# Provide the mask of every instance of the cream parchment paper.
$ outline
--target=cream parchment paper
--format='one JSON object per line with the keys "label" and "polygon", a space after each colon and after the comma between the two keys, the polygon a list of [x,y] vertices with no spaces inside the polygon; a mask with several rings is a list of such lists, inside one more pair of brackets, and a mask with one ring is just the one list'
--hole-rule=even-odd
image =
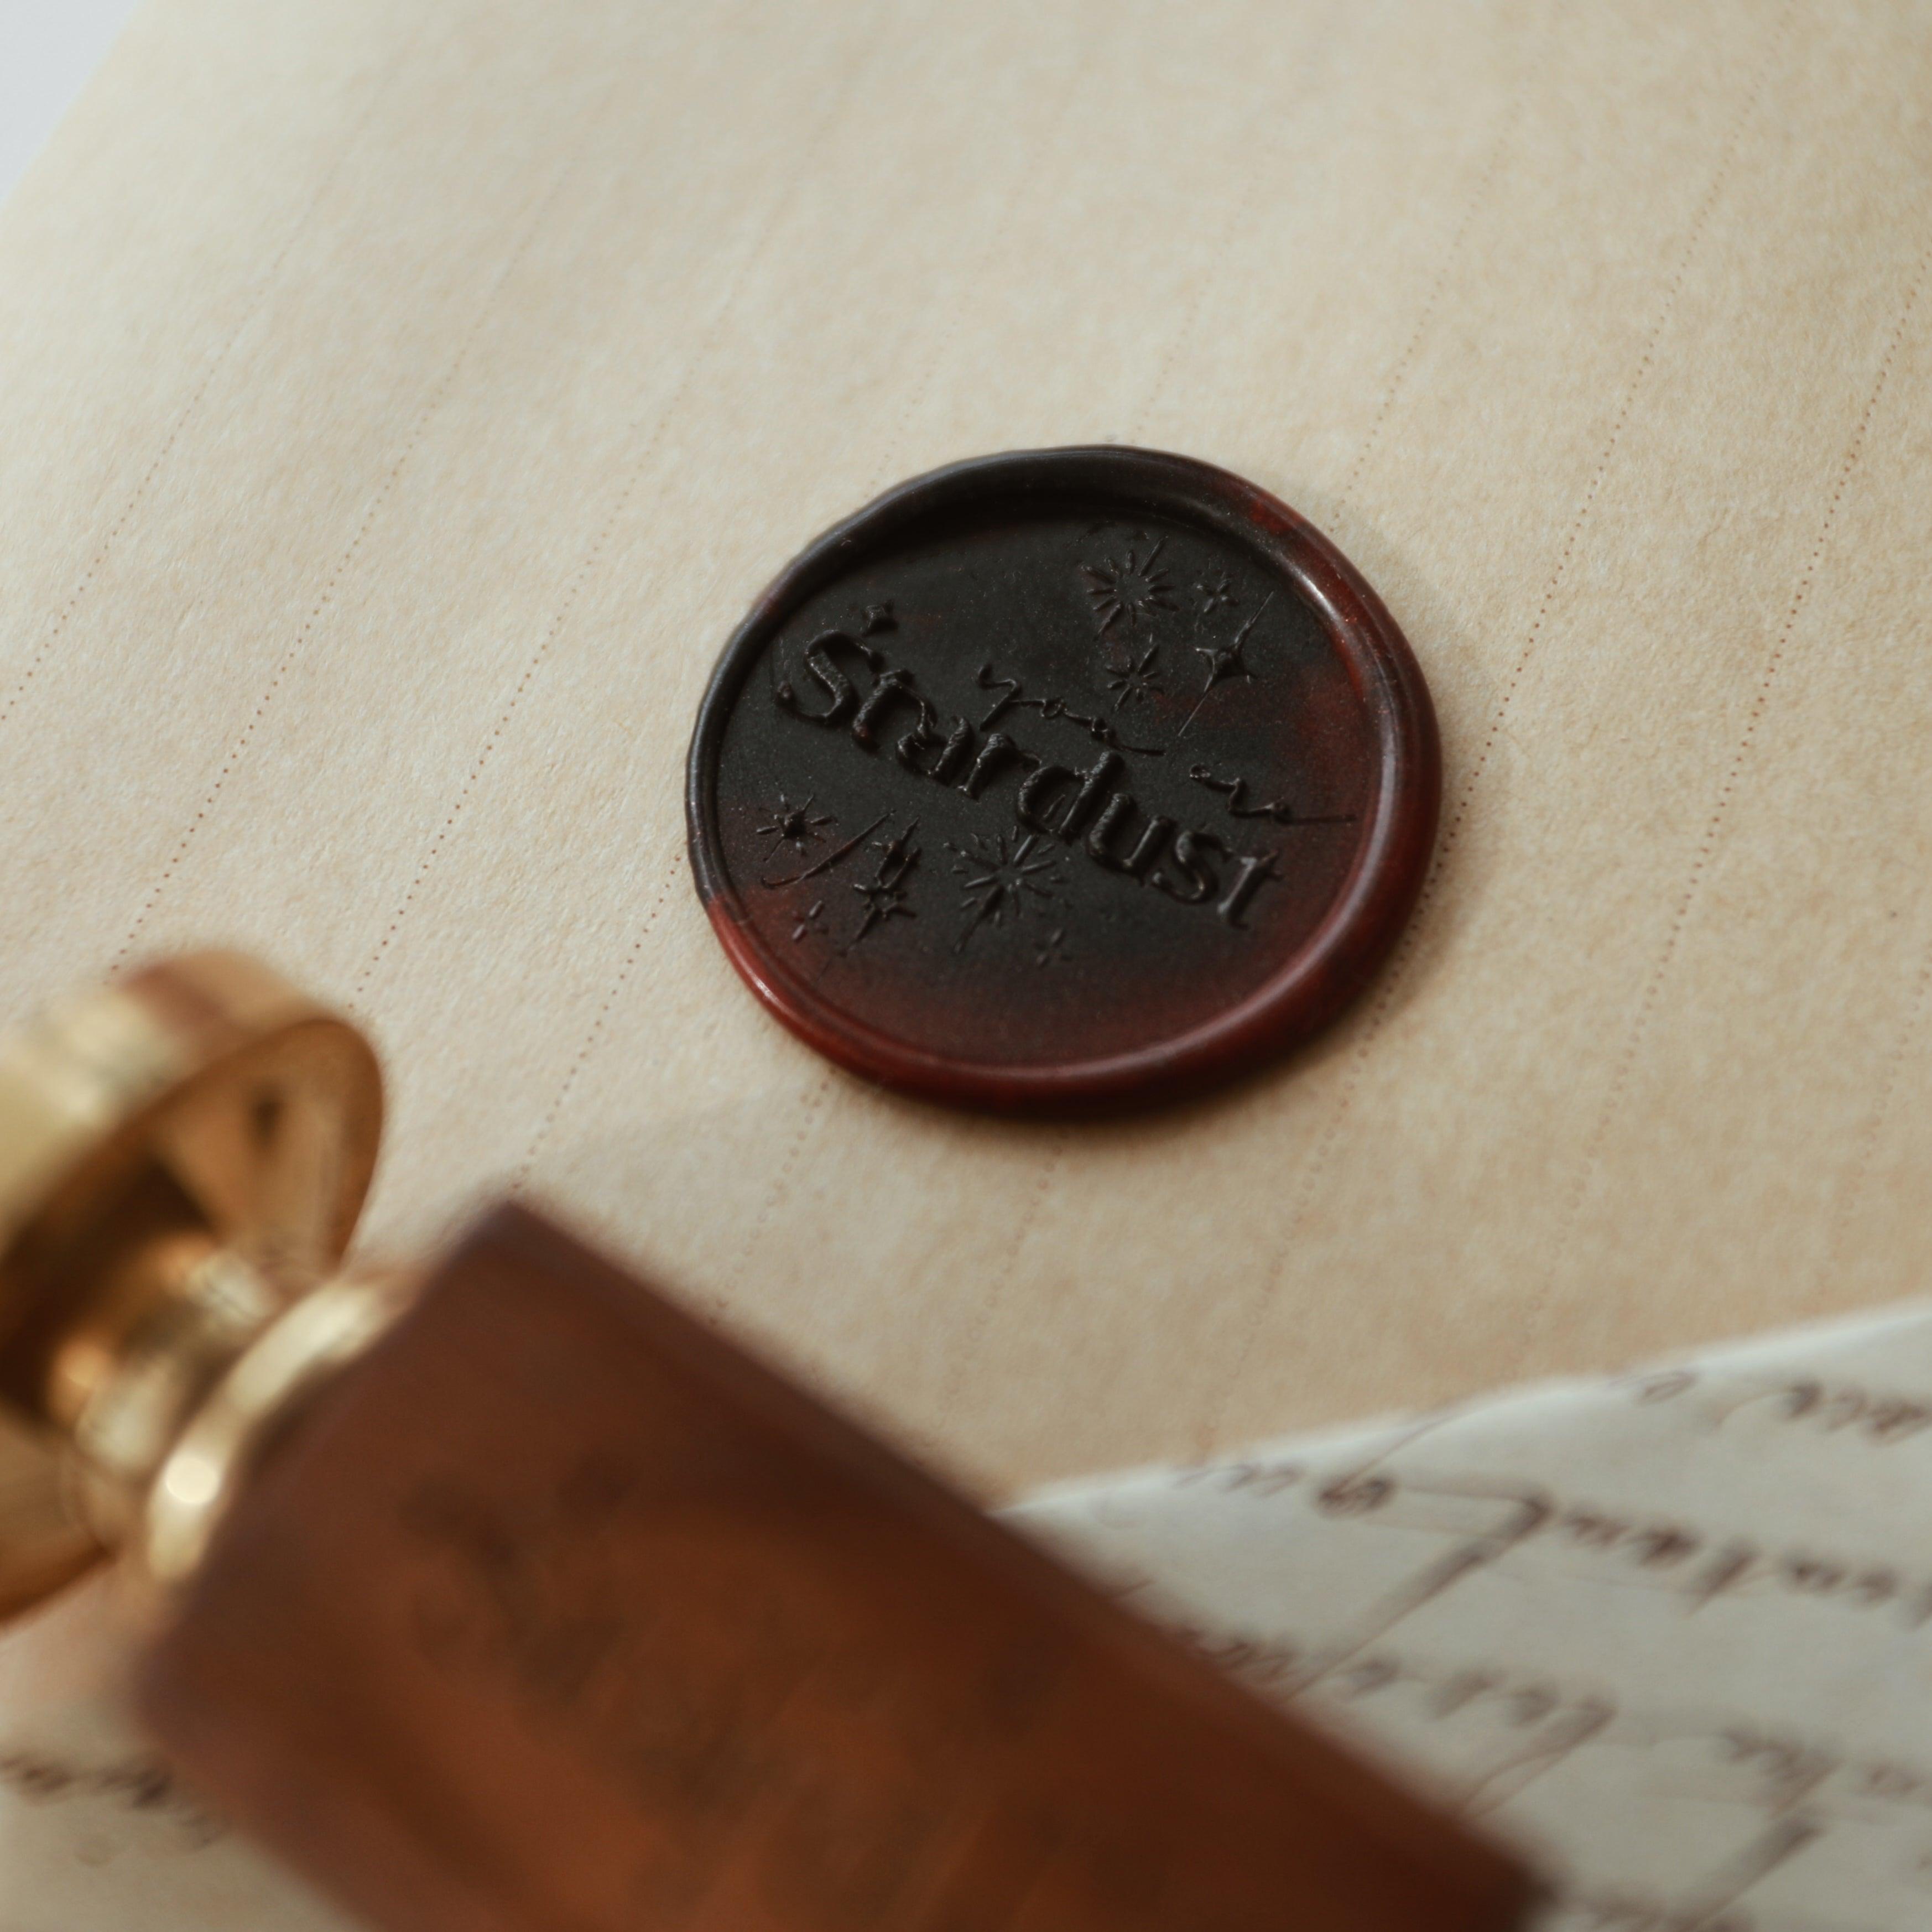
{"label": "cream parchment paper", "polygon": [[[413,1247],[493,1190],[532,1188],[922,1450],[995,1490],[1642,1356],[1917,1292],[1926,1272],[1932,704],[1924,566],[1932,346],[1932,10],[1918,3],[1507,0],[152,0],[0,217],[0,1012],[167,948],[226,940],[258,950],[368,1022],[389,1059],[395,1113],[369,1238]],[[1317,1048],[1207,1105],[1105,1129],[973,1121],[884,1098],[828,1068],[760,1016],[711,940],[682,858],[681,766],[696,701],[722,638],[764,580],[811,535],[898,477],[976,451],[1112,438],[1178,448],[1245,472],[1314,518],[1364,567],[1412,637],[1442,711],[1448,782],[1440,850],[1409,939],[1352,1016]]]}
{"label": "cream parchment paper", "polygon": [[[925,1452],[996,1490],[1456,1397],[1920,1292],[1927,1274],[1932,664],[1925,634],[1932,9],[1907,1],[983,0],[154,0],[0,217],[0,1010],[168,948],[222,940],[259,949],[367,1021],[392,1065],[395,1119],[370,1240],[414,1246],[493,1188],[532,1189]],[[1366,568],[1414,640],[1442,714],[1448,783],[1442,847],[1412,936],[1366,1001],[1322,1046],[1211,1104],[1106,1130],[972,1122],[884,1099],[824,1066],[760,1018],[712,946],[682,860],[681,759],[710,662],[754,590],[810,535],[898,476],[980,450],[1111,438],[1174,447],[1240,470],[1311,514]],[[1121,1573],[1268,1688],[1336,1714],[1561,1859],[1582,1926],[1858,1932],[1925,1922],[1923,1322],[1666,1378],[1513,1398],[1400,1430],[1299,1441],[1243,1463],[1063,1492],[1028,1519]],[[82,1595],[1,1649],[0,1925],[294,1928],[330,1922],[131,1756],[101,1690],[118,1667],[104,1598]]]}

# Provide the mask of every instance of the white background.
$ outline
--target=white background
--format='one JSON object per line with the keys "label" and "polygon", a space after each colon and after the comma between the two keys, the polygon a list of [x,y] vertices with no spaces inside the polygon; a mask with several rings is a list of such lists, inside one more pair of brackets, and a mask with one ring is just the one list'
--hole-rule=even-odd
{"label": "white background", "polygon": [[135,0],[0,0],[0,200],[5,197],[40,150],[134,10]]}

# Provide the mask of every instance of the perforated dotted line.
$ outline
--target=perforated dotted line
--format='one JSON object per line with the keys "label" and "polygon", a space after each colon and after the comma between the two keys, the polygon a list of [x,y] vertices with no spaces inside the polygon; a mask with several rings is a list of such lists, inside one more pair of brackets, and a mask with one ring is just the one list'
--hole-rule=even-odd
{"label": "perforated dotted line", "polygon": [[[993,223],[986,244],[976,256],[973,271],[961,279],[969,290],[982,285],[1012,218],[1040,171],[1046,155],[1069,133],[1067,107],[1079,82],[1091,78],[1091,64],[1082,60],[1077,46],[1051,110],[1036,118],[1036,136],[1024,152]],[[923,364],[923,372],[898,412],[866,490],[868,500],[884,487],[912,419],[928,392],[936,372],[944,364],[958,336],[965,304],[955,300],[946,304],[945,322],[939,340]]]}
{"label": "perforated dotted line", "polygon": [[596,1046],[601,1040],[611,1012],[638,962],[681,868],[683,853],[674,850],[656,894],[566,1075],[531,1139],[524,1157],[510,1180],[508,1192],[513,1196],[521,1192]]}
{"label": "perforated dotted line", "polygon": [[739,1284],[760,1238],[789,1189],[790,1178],[810,1138],[818,1111],[826,1099],[831,1082],[830,1075],[821,1072],[802,1101],[800,1118],[762,1203],[752,1216],[737,1256],[724,1276],[722,1290],[713,1300],[721,1302]]}
{"label": "perforated dotted line", "polygon": [[1394,950],[1353,1048],[1336,1100],[1296,1187],[1288,1234],[1242,1326],[1232,1365],[1202,1425],[1202,1454],[1211,1447],[1239,1386],[1298,1239],[1307,1227],[1320,1183],[1346,1124],[1376,1042],[1393,1012],[1472,801],[1618,448],[1713,212],[1734,168],[1736,157],[1764,90],[1790,19],[1788,4],[1753,81],[1742,100],[1707,187],[1695,209],[1660,303],[1514,665],[1496,706],[1484,741],[1445,824],[1404,934]]}
{"label": "perforated dotted line", "polygon": [[[777,1208],[792,1166],[800,1158],[808,1139],[812,1120],[830,1089],[832,1076],[822,1070],[802,1100],[801,1124],[782,1168],[754,1214],[752,1232],[737,1261],[725,1276],[726,1282],[735,1283],[748,1262],[758,1237]],[[868,34],[866,45],[876,50],[882,38],[875,30]],[[882,7],[872,19],[874,30],[884,10]],[[854,74],[864,62],[855,63]]]}
{"label": "perforated dotted line", "polygon": [[48,628],[0,709],[0,727],[8,722],[95,581],[122,534],[202,406],[215,380],[249,326],[262,311],[285,262],[372,123],[421,30],[371,92],[370,100],[256,285],[254,299],[209,363],[165,437]]}
{"label": "perforated dotted line", "polygon": [[1522,111],[1520,88],[1505,116],[1502,129],[1496,138],[1425,298],[1414,326],[1398,357],[1378,406],[1345,476],[1334,503],[1338,511],[1349,502],[1364,467],[1378,446],[1381,436],[1406,384],[1409,371],[1434,321],[1450,280],[1478,217],[1492,194],[1515,139]]}
{"label": "perforated dotted line", "polygon": [[1525,1313],[1512,1365],[1524,1361],[1533,1348],[1612,1121],[1622,1102],[1658,1001],[1708,868],[1743,770],[1749,759],[1800,614],[1808,602],[1850,479],[1862,457],[1869,430],[1921,290],[1930,250],[1914,274],[1870,392],[1844,452],[1820,525],[1760,677],[1741,734],[1674,908],[1666,934],[1629,1027],[1606,1097],[1584,1145],[1574,1180],[1564,1193],[1546,1279]]}
{"label": "perforated dotted line", "polygon": [[[902,410],[884,454],[874,470],[874,488],[885,474],[893,451],[900,446],[916,404],[929,389],[934,372],[943,362],[957,334],[957,305],[950,314],[946,335],[930,360],[914,396]],[[998,236],[1031,179],[1031,170],[1022,169],[994,226],[994,235],[980,258],[982,263],[990,260],[998,244]],[[831,1085],[831,1076],[822,1073],[806,1098],[807,1120],[814,1118]],[[760,1228],[774,1211],[781,1184],[776,1182],[758,1211],[757,1220]],[[1084,72],[1076,59],[1070,66],[1064,98],[1070,97],[1074,83]],[[806,1137],[802,1130],[788,1158],[794,1162],[802,1156]],[[1064,132],[1064,116],[1056,111],[1049,121],[1057,131]],[[1038,152],[1044,152],[1048,144],[1042,140]],[[748,1244],[744,1259],[748,1260],[750,1249]]]}
{"label": "perforated dotted line", "polygon": [[1010,1286],[1022,1253],[1042,1212],[1053,1182],[1064,1163],[1071,1139],[1064,1129],[1058,1134],[1042,1162],[995,1274],[977,1302],[952,1353],[940,1393],[938,1416],[940,1426],[950,1418],[964,1391],[968,1376],[982,1352],[994,1316]]}
{"label": "perforated dotted line", "polygon": [[[1226,204],[1226,212],[1211,251],[1210,270],[1198,278],[1186,311],[1129,428],[1127,441],[1138,442],[1148,417],[1164,393],[1184,350],[1193,339],[1210,297],[1217,286],[1232,238],[1244,228],[1261,187],[1262,169],[1252,166],[1246,174],[1240,195]],[[1321,69],[1330,57],[1342,20],[1353,12],[1345,0],[1325,13],[1319,28],[1310,38],[1290,110],[1316,97]],[[1245,152],[1252,149],[1252,134],[1268,119],[1273,101],[1264,94],[1244,126],[1240,146]],[[1285,124],[1278,109],[1274,128]]]}
{"label": "perforated dotted line", "polygon": [[352,996],[358,1001],[398,935],[463,814],[495,751],[511,726],[521,704],[575,606],[639,480],[641,458],[614,501],[590,548],[570,580],[555,614],[478,752],[443,820],[431,838],[406,889],[393,911],[382,934],[352,981]]}
{"label": "perforated dotted line", "polygon": [[111,964],[117,968],[132,952],[153,910],[181,866],[270,709],[289,672],[346,576],[437,411],[446,400],[479,332],[484,314],[522,257],[562,183],[562,170],[533,210],[514,248],[471,315],[456,352],[425,398],[398,457],[386,473],[349,544],[329,572],[320,596],[280,657],[245,726],[234,741],[214,782],[140,908]]}
{"label": "perforated dotted line", "polygon": [[[353,982],[352,995],[359,1000],[388,951],[468,805],[482,776],[602,558],[618,522],[630,502],[699,370],[717,346],[720,325],[735,302],[742,282],[760,256],[805,176],[802,170],[794,170],[774,197],[705,322],[700,341],[685,364],[670,397],[658,411],[651,429],[590,546],[572,573],[559,608],[484,742],[442,823],[434,836],[381,938]],[[833,90],[817,126],[820,133],[836,120],[866,59],[862,54]],[[805,147],[808,153],[818,141],[816,132]],[[875,35],[868,40],[868,52],[878,44]]]}
{"label": "perforated dotted line", "polygon": [[[1454,231],[1414,328],[1392,371],[1379,406],[1336,494],[1337,510],[1347,505],[1400,397],[1476,222],[1502,176],[1504,162],[1514,143],[1522,113],[1523,88],[1520,82],[1500,131]],[[1346,1119],[1361,1065],[1366,1063],[1366,1044],[1384,1018],[1388,998],[1384,991],[1370,1009],[1368,1032],[1338,1106],[1330,1114],[1312,1151],[1290,1220],[1290,1242],[1305,1223],[1316,1180],[1324,1172]],[[1258,1304],[1238,1341],[1235,1365],[1225,1386],[1213,1402],[1196,1444],[1199,1454],[1210,1454],[1219,1424],[1258,1337],[1260,1326],[1286,1270],[1288,1249],[1276,1257]],[[1387,982],[1394,983],[1400,973],[1409,941],[1406,934],[1390,964]]]}

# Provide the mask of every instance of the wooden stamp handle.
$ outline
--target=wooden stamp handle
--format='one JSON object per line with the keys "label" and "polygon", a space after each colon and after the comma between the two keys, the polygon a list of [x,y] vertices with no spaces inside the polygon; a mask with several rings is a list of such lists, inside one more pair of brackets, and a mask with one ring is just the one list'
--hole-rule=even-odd
{"label": "wooden stamp handle", "polygon": [[434,1273],[416,1306],[322,1398],[229,1516],[146,1675],[145,1716],[175,1758],[242,1824],[392,1932],[1498,1932],[1518,1923],[1531,1891],[1523,1871],[1316,1733],[1262,1702],[642,1284],[524,1210],[498,1209]]}

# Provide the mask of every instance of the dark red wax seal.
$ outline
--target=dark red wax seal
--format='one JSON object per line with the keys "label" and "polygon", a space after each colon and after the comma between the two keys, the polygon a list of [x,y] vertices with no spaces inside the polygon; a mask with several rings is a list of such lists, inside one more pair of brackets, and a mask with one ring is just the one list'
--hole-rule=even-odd
{"label": "dark red wax seal", "polygon": [[811,1045],[861,1075],[939,1101],[1016,1112],[1098,1110],[1160,1101],[1240,1074],[1330,1022],[1387,955],[1417,896],[1438,818],[1440,766],[1432,712],[1421,674],[1396,626],[1365,580],[1322,535],[1278,500],[1223,470],[1173,454],[1108,446],[1009,454],[962,463],[902,484],[817,541],[770,586],[726,647],[703,704],[691,752],[687,802],[698,890],[732,962],[776,1016]]}

